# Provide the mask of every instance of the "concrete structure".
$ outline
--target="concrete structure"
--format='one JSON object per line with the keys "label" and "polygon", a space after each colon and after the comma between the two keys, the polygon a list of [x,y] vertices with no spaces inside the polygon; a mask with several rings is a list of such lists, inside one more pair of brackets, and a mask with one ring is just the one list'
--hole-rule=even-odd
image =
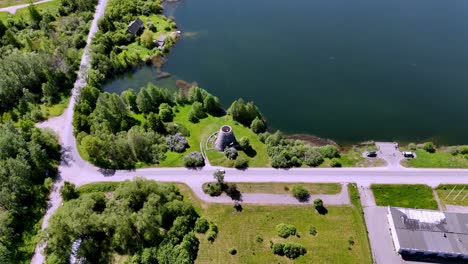
{"label": "concrete structure", "polygon": [[128,32],[135,36],[136,36],[138,32],[144,28],[144,23],[140,18],[136,18],[134,21],[130,22],[128,26],[127,27]]}
{"label": "concrete structure", "polygon": [[468,214],[441,212],[441,211],[388,207],[388,220],[395,248],[397,252],[403,255],[419,255],[422,257],[445,257],[461,259],[468,261]]}
{"label": "concrete structure", "polygon": [[215,148],[220,151],[222,151],[227,147],[235,147],[237,144],[237,142],[231,127],[227,125],[223,125],[220,129],[217,135],[217,137],[215,143]]}
{"label": "concrete structure", "polygon": [[160,35],[155,41],[154,39],[154,42],[158,48],[158,49],[162,50],[164,47],[165,42],[167,37],[165,34]]}

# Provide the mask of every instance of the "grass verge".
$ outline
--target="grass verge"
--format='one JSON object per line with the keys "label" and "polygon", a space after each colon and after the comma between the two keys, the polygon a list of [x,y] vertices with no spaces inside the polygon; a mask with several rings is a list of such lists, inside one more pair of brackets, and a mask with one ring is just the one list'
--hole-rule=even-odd
{"label": "grass verge", "polygon": [[401,165],[408,167],[423,168],[468,168],[468,158],[462,155],[453,155],[446,151],[438,151],[434,153],[429,153],[424,150],[415,150],[416,158],[412,159],[404,160]]}
{"label": "grass verge", "polygon": [[375,199],[377,206],[391,206],[411,208],[430,209],[437,210],[438,206],[436,201],[434,198],[432,190],[429,186],[421,184],[416,184],[412,185],[406,184],[374,184],[371,186]]}
{"label": "grass verge", "polygon": [[312,194],[338,194],[341,190],[341,185],[336,183],[286,183],[276,182],[256,183],[234,182],[237,186],[238,190],[242,193],[260,193],[283,194],[291,194],[292,189],[295,184],[299,184],[303,186]]}

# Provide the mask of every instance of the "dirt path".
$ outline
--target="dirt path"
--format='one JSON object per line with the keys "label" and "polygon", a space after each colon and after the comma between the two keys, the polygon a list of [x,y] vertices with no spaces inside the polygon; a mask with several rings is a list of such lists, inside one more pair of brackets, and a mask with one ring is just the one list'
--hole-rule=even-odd
{"label": "dirt path", "polygon": [[[0,12],[8,12],[12,14],[15,14],[18,9],[20,9],[28,7],[31,4],[27,3],[29,4],[25,4],[13,6],[8,7],[0,8]],[[54,0],[41,0],[43,1],[34,2],[33,4],[35,5],[44,3],[49,2]]]}

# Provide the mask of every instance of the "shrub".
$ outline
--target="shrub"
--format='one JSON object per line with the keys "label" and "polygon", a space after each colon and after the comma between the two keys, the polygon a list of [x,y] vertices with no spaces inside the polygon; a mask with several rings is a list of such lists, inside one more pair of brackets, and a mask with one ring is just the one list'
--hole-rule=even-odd
{"label": "shrub", "polygon": [[264,241],[263,238],[259,235],[257,235],[255,239],[256,242],[261,243]]}
{"label": "shrub", "polygon": [[252,122],[250,126],[251,130],[255,133],[257,134],[262,133],[266,131],[266,125],[264,121],[257,117],[252,121]]}
{"label": "shrub", "polygon": [[204,185],[203,190],[205,193],[211,196],[220,196],[222,193],[222,187],[220,184],[216,183],[209,183]]}
{"label": "shrub", "polygon": [[172,122],[173,120],[174,115],[170,106],[166,103],[162,103],[159,107],[159,115],[164,122]]}
{"label": "shrub", "polygon": [[240,158],[237,158],[234,164],[234,167],[238,169],[244,169],[248,168],[248,161],[247,159],[243,157],[238,157]]}
{"label": "shrub", "polygon": [[166,138],[166,145],[169,150],[180,153],[184,152],[189,146],[187,139],[179,132],[174,135],[171,135]]}
{"label": "shrub", "polygon": [[191,110],[188,114],[188,120],[193,123],[198,123],[199,121],[199,119],[194,111]]}
{"label": "shrub", "polygon": [[424,142],[423,149],[429,153],[433,153],[437,150],[436,149],[433,143],[431,142],[426,142],[425,144]]}
{"label": "shrub", "polygon": [[309,234],[315,236],[317,235],[317,232],[316,227],[312,226],[309,228]]}
{"label": "shrub", "polygon": [[[459,154],[459,148],[455,147],[451,147],[449,150],[450,154],[453,156],[455,156]],[[468,152],[468,149],[467,150]]]}
{"label": "shrub", "polygon": [[327,145],[319,148],[319,150],[321,154],[324,158],[330,158],[330,159],[334,158],[339,157],[339,151],[336,146],[332,145]]}
{"label": "shrub", "polygon": [[201,218],[201,217],[196,220],[194,230],[198,233],[206,233],[209,228],[209,223],[205,218]]}
{"label": "shrub", "polygon": [[322,164],[324,160],[320,152],[317,148],[312,148],[307,151],[306,152],[304,156],[304,162],[307,166],[316,167]]}
{"label": "shrub", "polygon": [[184,165],[187,167],[201,167],[205,165],[204,159],[202,154],[199,152],[191,152],[184,156]]}
{"label": "shrub", "polygon": [[238,254],[237,253],[237,250],[234,248],[230,248],[229,250],[229,254],[234,255]]}
{"label": "shrub", "polygon": [[285,256],[291,259],[294,259],[305,254],[307,252],[303,245],[296,243],[286,242],[288,243],[276,243],[272,245],[272,250],[274,254],[282,256]]}
{"label": "shrub", "polygon": [[67,201],[78,198],[79,194],[77,192],[75,188],[75,185],[67,181],[63,182],[65,183],[61,187],[59,191],[64,201]]}
{"label": "shrub", "polygon": [[217,233],[210,230],[210,231],[207,232],[207,240],[211,242],[214,242],[217,236]]}
{"label": "shrub", "polygon": [[338,159],[334,158],[330,161],[330,166],[333,167],[342,167],[342,165],[340,161]]}
{"label": "shrub", "polygon": [[458,149],[460,153],[461,154],[463,155],[468,154],[468,146],[462,146],[458,148]]}
{"label": "shrub", "polygon": [[286,237],[292,236],[296,234],[296,227],[292,225],[284,224],[283,223],[276,226],[277,235],[283,238],[288,238]]}
{"label": "shrub", "polygon": [[314,202],[314,207],[316,211],[320,214],[325,214],[327,213],[327,209],[325,208],[322,200],[320,199],[315,199]]}
{"label": "shrub", "polygon": [[224,151],[225,156],[229,159],[231,160],[235,160],[237,158],[238,154],[237,150],[234,148],[232,148],[226,147]]}
{"label": "shrub", "polygon": [[310,197],[310,193],[309,192],[303,185],[295,184],[292,189],[292,193],[294,197],[298,199],[300,201],[306,201]]}
{"label": "shrub", "polygon": [[249,150],[247,149],[251,148],[250,142],[249,138],[245,137],[242,137],[239,141],[239,145],[242,150]]}
{"label": "shrub", "polygon": [[412,151],[416,151],[417,149],[417,148],[416,144],[412,143],[409,143],[408,145],[408,149]]}

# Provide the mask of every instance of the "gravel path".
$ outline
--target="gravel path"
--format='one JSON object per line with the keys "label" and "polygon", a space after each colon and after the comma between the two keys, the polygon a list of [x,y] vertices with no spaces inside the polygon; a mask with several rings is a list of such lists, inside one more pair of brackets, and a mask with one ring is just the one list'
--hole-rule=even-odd
{"label": "gravel path", "polygon": [[[20,9],[28,7],[31,4],[27,3],[29,4],[25,4],[13,6],[8,7],[0,8],[0,12],[8,12],[12,14],[15,14],[18,9]],[[35,5],[44,3],[52,1],[53,0],[41,0],[43,1],[34,2]]]}
{"label": "gravel path", "polygon": [[[59,135],[64,146],[76,145],[75,140],[72,134],[72,125],[73,109],[75,102],[75,98],[78,93],[80,88],[86,84],[86,74],[89,67],[89,54],[91,41],[94,35],[98,30],[97,22],[104,13],[105,8],[107,4],[107,0],[99,0],[96,9],[94,17],[88,34],[87,43],[80,64],[80,71],[73,88],[69,106],[68,107],[63,115],[59,117],[53,118],[39,125],[39,127],[50,127]],[[43,230],[47,227],[50,216],[55,212],[62,202],[59,192],[59,190],[63,183],[63,179],[60,175],[54,186],[49,198],[49,205],[43,220],[41,228]],[[42,253],[42,251],[45,245],[39,244],[36,247],[31,263],[34,264],[41,264],[45,262],[45,258]],[[68,167],[67,161],[62,161],[59,170],[62,175],[63,169]],[[71,149],[75,152],[72,154],[79,156],[76,147]],[[37,2],[35,4],[51,1],[49,0]]]}

